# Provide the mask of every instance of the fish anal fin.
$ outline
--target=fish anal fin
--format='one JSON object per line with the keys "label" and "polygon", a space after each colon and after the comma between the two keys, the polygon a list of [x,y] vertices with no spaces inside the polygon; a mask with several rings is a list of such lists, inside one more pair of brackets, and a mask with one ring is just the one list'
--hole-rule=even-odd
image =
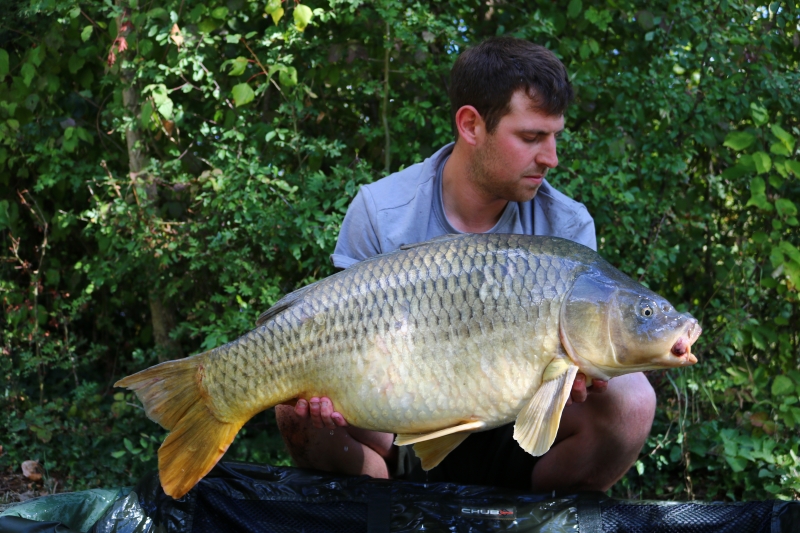
{"label": "fish anal fin", "polygon": [[450,427],[424,434],[397,434],[394,444],[399,446],[408,445],[435,439],[448,435],[456,433],[477,431],[485,428],[485,422],[481,421],[470,422]]}
{"label": "fish anal fin", "polygon": [[432,469],[438,465],[445,457],[465,440],[472,432],[460,432],[449,434],[436,438],[419,442],[413,445],[414,452],[420,460],[423,470],[427,471]]}
{"label": "fish anal fin", "polygon": [[544,379],[540,387],[520,412],[515,423],[514,432],[514,437],[523,449],[534,456],[541,456],[549,450],[555,439],[560,423],[561,416],[571,391],[578,367],[564,358],[555,358],[545,370],[544,375],[549,379]]}

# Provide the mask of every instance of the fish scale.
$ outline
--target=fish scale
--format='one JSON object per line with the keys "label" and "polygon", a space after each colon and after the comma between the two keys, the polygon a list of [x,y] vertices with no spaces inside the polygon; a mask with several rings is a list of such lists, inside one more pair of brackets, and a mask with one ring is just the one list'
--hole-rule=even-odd
{"label": "fish scale", "polygon": [[[516,420],[514,437],[527,452],[540,455],[550,448],[577,369],[599,379],[643,369],[693,364],[688,349],[700,333],[693,317],[679,314],[664,300],[619,272],[590,249],[563,239],[514,235],[450,235],[366,260],[284,297],[260,317],[256,329],[223,346],[189,358],[163,363],[122,380],[116,384],[136,391],[150,417],[172,431],[159,450],[159,467],[165,492],[179,498],[212,468],[245,422],[261,410],[292,399],[327,396],[352,426],[398,434],[398,442],[413,443],[425,469],[431,468],[463,440],[463,432],[489,429]],[[638,311],[646,304],[669,315],[650,330],[640,328]],[[629,320],[611,327],[616,316]],[[619,343],[611,345],[611,335],[621,336]],[[638,354],[635,347],[654,345]],[[624,312],[619,306],[619,297],[626,301]]]}

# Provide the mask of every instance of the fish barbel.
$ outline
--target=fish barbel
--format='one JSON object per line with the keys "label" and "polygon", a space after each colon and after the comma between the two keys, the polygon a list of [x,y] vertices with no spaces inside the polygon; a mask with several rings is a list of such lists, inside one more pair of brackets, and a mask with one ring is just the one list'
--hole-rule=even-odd
{"label": "fish barbel", "polygon": [[433,468],[471,433],[496,427],[516,420],[514,438],[532,455],[542,455],[551,447],[577,371],[592,379],[608,379],[625,373],[688,365],[697,361],[690,348],[702,331],[693,316],[677,312],[667,301],[617,270],[591,249],[560,238],[517,235],[477,234],[442,237],[371,258],[284,297],[258,319],[256,329],[227,344],[188,358],[162,363],[120,380],[116,385],[135,391],[150,418],[171,431],[158,452],[161,483],[166,493],[177,499],[190,490],[220,459],[244,423],[258,412],[293,399],[327,396],[352,426],[396,434],[397,445],[413,444],[425,470]]}

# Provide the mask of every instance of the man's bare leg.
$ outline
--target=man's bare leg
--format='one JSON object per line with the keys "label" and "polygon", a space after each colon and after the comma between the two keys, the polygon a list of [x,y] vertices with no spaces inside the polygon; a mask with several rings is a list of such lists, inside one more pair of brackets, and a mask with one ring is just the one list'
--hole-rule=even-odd
{"label": "man's bare leg", "polygon": [[389,471],[387,461],[392,464],[397,452],[393,444],[394,435],[389,433],[381,433],[348,426],[342,417],[334,412],[332,404],[325,398],[321,400],[313,398],[308,401],[299,400],[297,406],[279,405],[275,407],[278,426],[289,451],[298,466],[349,475],[368,475],[375,478],[389,478]]}
{"label": "man's bare leg", "polygon": [[584,403],[574,403],[565,408],[555,443],[551,449],[536,463],[532,473],[532,489],[537,492],[547,492],[555,490],[607,490],[623,476],[635,462],[649,434],[655,412],[656,398],[652,387],[642,372],[617,377],[609,381],[607,389],[603,394],[591,394]]}

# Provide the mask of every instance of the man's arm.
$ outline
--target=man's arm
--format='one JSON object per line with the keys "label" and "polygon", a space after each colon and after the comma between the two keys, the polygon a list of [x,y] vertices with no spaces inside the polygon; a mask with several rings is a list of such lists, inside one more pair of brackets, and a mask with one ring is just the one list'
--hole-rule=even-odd
{"label": "man's arm", "polygon": [[382,253],[377,230],[376,219],[377,209],[371,194],[368,189],[362,187],[350,205],[343,221],[335,249],[331,257],[334,266],[341,269],[347,268],[360,261]]}

